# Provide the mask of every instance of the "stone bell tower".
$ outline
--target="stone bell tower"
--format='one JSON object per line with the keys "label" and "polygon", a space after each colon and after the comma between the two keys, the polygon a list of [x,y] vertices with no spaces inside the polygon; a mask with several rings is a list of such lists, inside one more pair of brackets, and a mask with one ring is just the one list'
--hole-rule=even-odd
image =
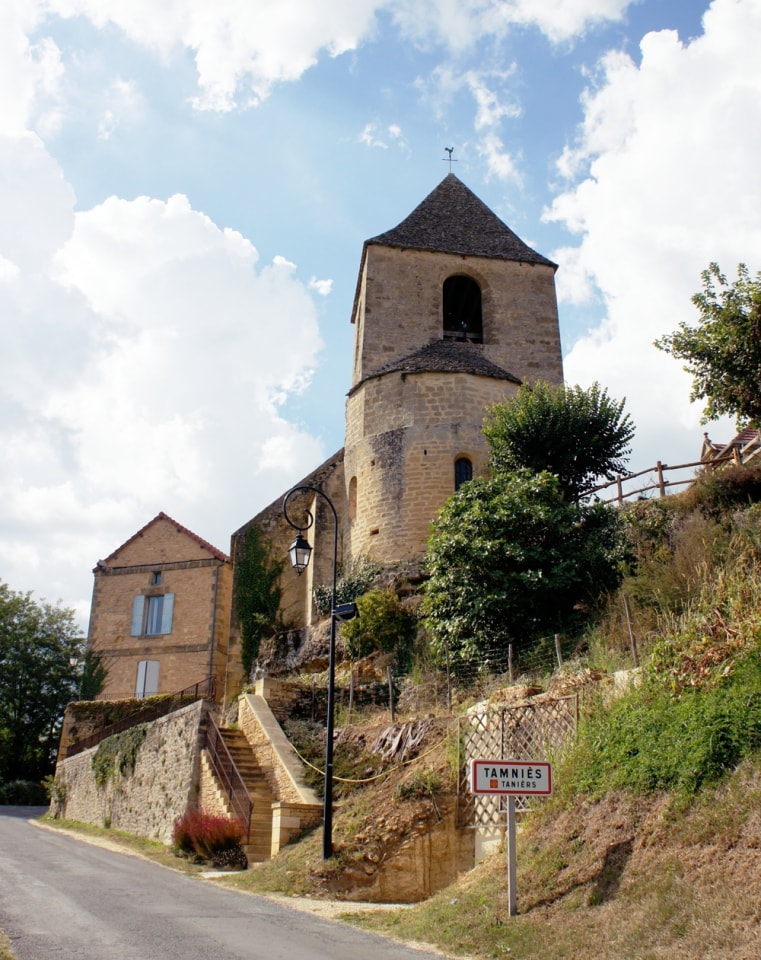
{"label": "stone bell tower", "polygon": [[350,556],[368,555],[388,564],[423,554],[433,516],[461,482],[486,472],[488,452],[481,430],[487,408],[515,393],[520,382],[562,383],[563,375],[554,275],[557,265],[530,249],[451,172],[400,225],[364,243],[352,318],[355,328],[352,384],[347,398],[344,473],[347,514],[344,519],[344,539]]}

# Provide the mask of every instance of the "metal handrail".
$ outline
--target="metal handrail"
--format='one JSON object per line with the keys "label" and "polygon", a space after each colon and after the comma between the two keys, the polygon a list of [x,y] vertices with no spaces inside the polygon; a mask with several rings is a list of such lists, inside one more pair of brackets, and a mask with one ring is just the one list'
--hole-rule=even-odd
{"label": "metal handrail", "polygon": [[234,813],[242,820],[245,830],[245,837],[249,836],[251,820],[254,804],[248,789],[236,765],[213,715],[210,713],[207,718],[206,739],[206,747],[215,773],[229,800]]}
{"label": "metal handrail", "polygon": [[138,724],[155,720],[200,699],[213,699],[216,692],[216,677],[212,676],[162,699],[157,703],[139,709],[126,717],[68,745],[65,754],[67,758],[75,755],[89,748],[97,745],[103,740]]}

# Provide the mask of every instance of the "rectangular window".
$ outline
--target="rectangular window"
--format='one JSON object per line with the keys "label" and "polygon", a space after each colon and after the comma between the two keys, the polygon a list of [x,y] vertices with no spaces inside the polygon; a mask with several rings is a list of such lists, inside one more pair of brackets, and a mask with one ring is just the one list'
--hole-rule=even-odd
{"label": "rectangular window", "polygon": [[136,685],[136,697],[142,698],[158,694],[159,670],[159,661],[153,660],[143,660],[138,663]]}
{"label": "rectangular window", "polygon": [[134,597],[133,604],[131,635],[136,636],[147,635],[151,636],[162,635],[171,633],[173,617],[174,594],[168,593],[162,595],[146,597],[141,595]]}

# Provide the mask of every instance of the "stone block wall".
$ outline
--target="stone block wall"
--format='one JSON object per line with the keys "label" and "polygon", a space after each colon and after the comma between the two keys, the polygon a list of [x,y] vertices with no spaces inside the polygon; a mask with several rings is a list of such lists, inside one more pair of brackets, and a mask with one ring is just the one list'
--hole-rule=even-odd
{"label": "stone block wall", "polygon": [[200,746],[209,705],[202,700],[148,724],[145,738],[136,752],[134,770],[123,776],[118,775],[100,788],[96,783],[92,763],[99,747],[94,747],[59,763],[56,769],[56,779],[65,786],[65,799],[60,815],[82,822],[109,826],[166,843],[170,843],[175,819],[197,805],[200,788]]}
{"label": "stone block wall", "polygon": [[352,387],[384,366],[443,336],[443,281],[453,275],[468,275],[479,284],[482,294],[484,356],[521,380],[531,382],[540,379],[559,384],[563,377],[554,270],[549,264],[531,263],[368,245],[355,313],[355,355]]}
{"label": "stone block wall", "polygon": [[258,764],[272,779],[273,794],[283,803],[295,804],[320,805],[314,791],[305,784],[303,766],[292,745],[287,739],[267,702],[267,697],[270,684],[266,679],[257,682],[256,695],[245,694],[240,698],[238,724],[250,745]]}
{"label": "stone block wall", "polygon": [[388,564],[424,553],[432,521],[444,501],[455,492],[455,459],[465,456],[472,462],[474,477],[487,473],[488,451],[481,429],[488,408],[515,393],[517,386],[508,381],[462,373],[420,373],[403,375],[396,371],[368,381],[347,402],[347,433],[344,462],[347,491],[353,485],[355,507],[347,521],[347,539],[352,557],[365,554]]}

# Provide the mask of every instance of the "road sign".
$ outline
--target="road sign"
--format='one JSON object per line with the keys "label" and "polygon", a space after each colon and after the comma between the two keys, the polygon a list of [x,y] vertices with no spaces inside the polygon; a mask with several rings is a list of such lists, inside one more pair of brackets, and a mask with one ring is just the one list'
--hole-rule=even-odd
{"label": "road sign", "polygon": [[517,916],[517,877],[515,811],[515,796],[549,796],[552,792],[552,769],[549,763],[540,761],[486,760],[471,760],[470,769],[470,790],[477,795],[507,795],[507,835],[506,839],[507,861],[508,917]]}
{"label": "road sign", "polygon": [[477,795],[538,796],[549,796],[552,792],[552,774],[551,765],[546,762],[503,760],[471,760],[470,783],[472,792]]}

